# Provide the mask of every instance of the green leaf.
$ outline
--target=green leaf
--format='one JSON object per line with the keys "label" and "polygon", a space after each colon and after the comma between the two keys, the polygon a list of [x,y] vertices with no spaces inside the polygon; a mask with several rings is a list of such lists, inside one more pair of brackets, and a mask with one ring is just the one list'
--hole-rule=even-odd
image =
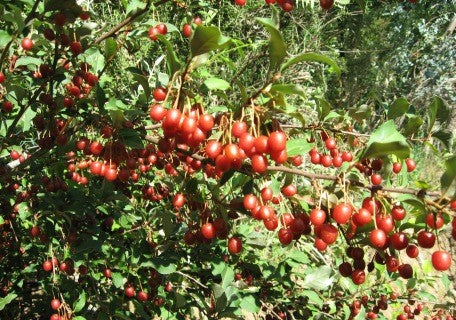
{"label": "green leaf", "polygon": [[202,54],[216,50],[224,46],[229,42],[229,38],[223,36],[220,31],[219,28],[211,26],[198,26],[196,29],[193,37],[190,44],[192,56],[194,57]]}
{"label": "green leaf", "polygon": [[292,156],[303,155],[312,149],[313,145],[306,140],[308,139],[302,138],[298,139],[292,139],[287,141],[286,148],[288,156]]}
{"label": "green leaf", "polygon": [[304,280],[304,286],[306,286],[312,288],[316,290],[322,290],[328,288],[332,283],[334,279],[331,275],[333,271],[331,267],[326,265],[315,269],[311,270],[311,273],[307,274]]}
{"label": "green leaf", "polygon": [[256,18],[256,20],[264,26],[270,34],[269,47],[270,70],[275,70],[281,64],[285,57],[287,48],[282,35],[276,27],[274,22],[270,19],[264,18]]}
{"label": "green leaf", "polygon": [[240,306],[240,308],[249,312],[256,313],[260,310],[260,306],[255,296],[250,295],[248,296],[244,296],[241,301]]}
{"label": "green leaf", "polygon": [[5,31],[4,30],[0,30],[0,48],[1,48],[5,47],[8,42],[12,40],[12,36]]}
{"label": "green leaf", "polygon": [[286,95],[298,95],[304,98],[306,97],[305,91],[302,86],[294,84],[273,84],[270,89],[270,93],[274,94],[275,93],[280,92]]}
{"label": "green leaf", "polygon": [[450,149],[452,145],[453,136],[453,132],[451,130],[447,129],[441,129],[432,133],[432,137],[433,137],[439,140],[444,144],[446,148]]}
{"label": "green leaf", "polygon": [[323,301],[315,291],[307,290],[303,290],[302,293],[305,296],[310,300],[308,301],[316,304],[321,307],[323,305]]}
{"label": "green leaf", "polygon": [[319,120],[323,120],[329,113],[331,110],[331,106],[327,100],[318,98],[316,100],[317,111],[318,113],[318,118]]}
{"label": "green leaf", "polygon": [[42,60],[38,58],[27,56],[23,56],[17,60],[15,66],[16,68],[22,66],[27,66],[29,65],[38,66],[42,64]]}
{"label": "green leaf", "polygon": [[179,71],[182,66],[173,48],[172,44],[168,41],[166,37],[159,35],[158,38],[165,46],[167,63],[169,75],[172,76],[178,71]]}
{"label": "green leaf", "polygon": [[428,109],[428,113],[429,123],[428,132],[430,132],[435,124],[436,120],[441,123],[445,123],[449,121],[450,117],[450,110],[448,106],[443,99],[437,96],[435,96],[432,102],[429,106]]}
{"label": "green leaf", "polygon": [[440,181],[441,183],[441,187],[442,193],[446,194],[450,188],[455,183],[456,179],[456,155],[455,155],[445,161],[445,171],[441,177]]}
{"label": "green leaf", "polygon": [[164,274],[164,275],[173,273],[177,270],[177,266],[175,263],[171,262],[171,260],[164,257],[154,257],[151,262],[154,266],[154,267],[160,274]]}
{"label": "green leaf", "polygon": [[410,104],[405,98],[401,97],[401,98],[396,99],[390,107],[387,115],[388,119],[394,119],[399,117],[403,115],[408,111]]}
{"label": "green leaf", "polygon": [[86,320],[86,318],[82,316],[77,316],[71,319],[75,320]]}
{"label": "green leaf", "polygon": [[116,288],[121,288],[123,287],[123,283],[124,277],[119,273],[116,272],[112,273],[112,279],[113,283]]}
{"label": "green leaf", "polygon": [[127,146],[133,148],[142,148],[144,147],[144,143],[140,133],[136,130],[132,129],[127,129],[124,128],[120,129],[119,134],[122,140],[125,144]]}
{"label": "green leaf", "polygon": [[73,312],[77,313],[77,312],[81,311],[84,307],[86,303],[86,294],[83,290],[78,299],[79,300],[76,300],[73,306]]}
{"label": "green leaf", "polygon": [[373,132],[362,155],[362,158],[376,158],[384,156],[393,154],[397,156],[398,158],[403,159],[408,157],[410,153],[410,147],[407,142],[403,135],[398,132],[392,119],[383,124]]}
{"label": "green leaf", "polygon": [[234,270],[229,266],[227,264],[221,274],[222,278],[222,282],[221,284],[222,288],[226,289],[234,280],[234,274],[235,276]]}
{"label": "green leaf", "polygon": [[225,80],[213,77],[212,77],[210,78],[209,78],[204,81],[204,85],[210,90],[220,90],[225,91],[230,88],[230,86],[229,82],[225,81]]}
{"label": "green leaf", "polygon": [[105,41],[105,57],[107,60],[111,58],[116,54],[117,50],[117,42],[112,38],[107,38]]}
{"label": "green leaf", "polygon": [[136,82],[137,83],[142,86],[143,89],[147,98],[150,97],[151,93],[151,91],[148,80],[145,76],[141,74],[139,70],[135,68],[127,68],[128,71],[130,71],[133,77],[133,78]]}
{"label": "green leaf", "polygon": [[291,58],[281,66],[281,71],[283,71],[289,67],[295,64],[302,62],[319,62],[324,63],[330,66],[331,67],[333,72],[336,73],[339,77],[341,74],[341,70],[336,61],[329,57],[321,54],[315,53],[309,52],[311,53],[304,53],[300,55]]}
{"label": "green leaf", "polygon": [[408,136],[413,135],[411,134],[417,133],[423,123],[423,121],[421,117],[414,115],[410,115],[412,116],[407,116],[408,118],[408,120],[406,124],[404,134]]}
{"label": "green leaf", "polygon": [[14,293],[9,293],[8,295],[2,298],[0,298],[0,311],[4,309],[6,305],[12,302],[18,295]]}

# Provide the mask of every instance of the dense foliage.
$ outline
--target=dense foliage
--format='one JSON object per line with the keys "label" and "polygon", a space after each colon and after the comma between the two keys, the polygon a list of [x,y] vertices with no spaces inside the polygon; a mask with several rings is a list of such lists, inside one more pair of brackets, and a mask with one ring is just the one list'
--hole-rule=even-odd
{"label": "dense foliage", "polygon": [[0,285],[0,318],[9,319],[296,319],[453,319],[456,315],[452,243],[456,238],[456,156],[454,152],[454,89],[456,6],[452,1],[283,0],[187,1],[176,0],[100,2],[67,0],[23,0],[0,2]]}

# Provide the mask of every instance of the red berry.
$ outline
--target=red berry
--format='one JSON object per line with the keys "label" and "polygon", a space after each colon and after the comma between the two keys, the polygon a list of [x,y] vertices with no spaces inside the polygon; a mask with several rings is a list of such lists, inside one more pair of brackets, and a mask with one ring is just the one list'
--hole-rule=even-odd
{"label": "red berry", "polygon": [[386,234],[383,230],[379,229],[375,229],[371,231],[370,236],[370,240],[373,245],[378,248],[381,248],[385,246],[386,242]]}
{"label": "red berry", "polygon": [[156,101],[164,101],[166,97],[167,93],[167,89],[162,87],[157,87],[153,92],[153,96]]}
{"label": "red berry", "polygon": [[413,245],[408,245],[408,247],[406,249],[406,254],[411,258],[416,258],[418,256],[419,252],[419,250],[417,246]]}
{"label": "red berry", "polygon": [[398,162],[394,162],[396,163],[393,163],[393,172],[397,174],[401,172],[402,168],[402,164]]}
{"label": "red berry", "polygon": [[[267,142],[268,147],[271,152],[279,152],[283,150],[285,150],[286,146],[287,138],[285,134],[281,131],[273,131],[269,136]],[[262,151],[256,150],[260,153]]]}
{"label": "red berry", "polygon": [[5,80],[5,76],[3,72],[0,72],[0,84],[4,82]]}
{"label": "red berry", "polygon": [[439,250],[440,251],[435,251],[432,255],[432,263],[435,269],[439,271],[443,271],[448,270],[451,265],[451,257],[449,253],[448,252]]}
{"label": "red berry", "polygon": [[281,190],[281,191],[285,197],[290,197],[294,196],[297,192],[297,189],[295,185],[289,184],[291,185],[284,186]]}
{"label": "red berry", "polygon": [[334,3],[334,0],[320,0],[320,4],[321,8],[326,9],[324,10],[328,10],[331,9]]}
{"label": "red berry", "polygon": [[391,211],[391,216],[392,214],[393,219],[399,221],[404,219],[406,215],[406,211],[405,210],[402,206],[398,205],[394,205]]}
{"label": "red berry", "polygon": [[216,234],[216,230],[213,224],[208,222],[201,227],[201,232],[204,238],[208,239],[212,239],[214,238]]}
{"label": "red berry", "polygon": [[182,30],[182,34],[187,38],[191,37],[192,33],[192,29],[190,24],[184,24]]}
{"label": "red berry", "polygon": [[240,238],[236,237],[233,237],[228,240],[228,249],[231,254],[238,254],[242,249],[242,241]]}
{"label": "red berry", "polygon": [[252,210],[258,205],[258,201],[257,197],[252,194],[248,194],[244,196],[243,203],[245,209],[248,210]]}
{"label": "red berry", "polygon": [[365,282],[365,272],[362,270],[354,270],[352,273],[351,277],[354,284],[359,285]]}
{"label": "red berry", "polygon": [[353,215],[353,222],[358,226],[362,226],[368,223],[372,220],[372,216],[368,209],[364,209],[366,208],[362,208],[358,210],[358,212]]}
{"label": "red berry", "polygon": [[235,4],[241,6],[242,6],[246,5],[247,1],[248,0],[235,0]]}
{"label": "red berry", "polygon": [[133,286],[131,285],[127,285],[124,290],[125,296],[129,298],[131,298],[135,296],[135,291]]}
{"label": "red berry", "polygon": [[318,226],[324,224],[324,223],[326,219],[326,213],[324,210],[315,208],[310,213],[310,221],[313,225]]}
{"label": "red berry", "polygon": [[436,235],[435,237],[434,233],[427,231],[423,230],[419,232],[417,236],[417,240],[420,247],[425,248],[431,248],[434,246],[436,239]]}
{"label": "red berry", "polygon": [[279,241],[280,241],[282,245],[286,245],[290,244],[293,239],[293,234],[290,228],[281,228],[278,233]]}
{"label": "red berry", "polygon": [[380,185],[382,182],[382,178],[380,174],[372,174],[370,178],[371,178],[371,181],[373,185]]}
{"label": "red berry", "polygon": [[54,310],[60,309],[59,308],[61,304],[60,300],[58,299],[55,299],[51,300],[51,308]]}
{"label": "red berry", "polygon": [[353,211],[353,209],[351,205],[344,203],[340,204],[338,204],[333,210],[332,215],[333,219],[339,224],[343,224],[347,223],[350,219],[352,215]]}
{"label": "red berry", "polygon": [[139,291],[137,294],[137,299],[142,302],[143,302],[147,301],[149,297],[147,292],[143,291]]}
{"label": "red berry", "polygon": [[416,164],[414,160],[410,158],[409,158],[405,160],[407,168],[408,173],[409,172],[411,172],[416,168]]}
{"label": "red berry", "polygon": [[29,38],[23,38],[21,44],[22,48],[26,51],[30,51],[33,47],[34,45],[33,41]]}

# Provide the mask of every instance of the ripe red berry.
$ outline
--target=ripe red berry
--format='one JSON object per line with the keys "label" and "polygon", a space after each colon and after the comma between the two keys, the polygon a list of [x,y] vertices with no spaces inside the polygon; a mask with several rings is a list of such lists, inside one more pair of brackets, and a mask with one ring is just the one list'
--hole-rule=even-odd
{"label": "ripe red berry", "polygon": [[336,148],[337,146],[337,144],[334,138],[327,138],[325,141],[325,145],[328,150],[331,150]]}
{"label": "ripe red berry", "polygon": [[398,162],[394,162],[396,163],[393,163],[393,172],[397,174],[401,172],[402,168],[402,164]]}
{"label": "ripe red berry", "polygon": [[434,233],[424,230],[423,230],[419,232],[417,236],[417,240],[420,247],[425,248],[431,248],[434,246],[436,239],[436,235],[435,237]]}
{"label": "ripe red berry", "polygon": [[207,223],[205,223],[201,228],[201,232],[204,238],[209,239],[213,239],[216,235],[216,230],[213,224],[209,222]]}
{"label": "ripe red berry", "polygon": [[326,213],[324,210],[315,208],[316,209],[311,210],[310,215],[310,221],[313,225],[318,226],[324,224],[324,223],[326,219]]}
{"label": "ripe red berry", "polygon": [[449,253],[448,252],[439,250],[440,251],[435,251],[432,255],[432,264],[436,270],[441,271],[443,271],[448,270],[451,265],[451,257]]}
{"label": "ripe red berry", "polygon": [[368,223],[372,220],[372,216],[369,210],[368,210],[364,208],[360,208],[353,216],[353,222],[358,226],[362,226]]}
{"label": "ripe red berry", "polygon": [[9,113],[13,111],[14,106],[13,106],[12,102],[8,101],[4,101],[2,105],[2,109],[5,113]]}
{"label": "ripe red berry", "polygon": [[135,291],[133,286],[131,285],[127,285],[124,290],[125,296],[129,298],[131,298],[135,296]]}
{"label": "ripe red berry", "polygon": [[258,173],[264,173],[267,169],[268,162],[266,157],[264,155],[256,154],[251,157],[252,167],[253,171],[257,172]]}
{"label": "ripe red berry", "polygon": [[160,24],[159,24],[155,27],[159,33],[159,34],[164,35],[166,35],[168,31],[167,28],[166,24],[162,23]]}
{"label": "ripe red berry", "polygon": [[106,267],[103,271],[103,275],[107,278],[111,278],[112,276],[112,274],[111,269],[107,268]]}
{"label": "ripe red berry", "polygon": [[359,285],[365,282],[365,272],[362,270],[354,270],[352,273],[351,277],[354,284]]}
{"label": "ripe red berry", "polygon": [[155,100],[160,102],[165,100],[167,93],[167,89],[162,87],[157,87],[153,92],[153,96]]}
{"label": "ripe red berry", "polygon": [[21,44],[22,48],[26,51],[28,51],[32,50],[32,49],[34,45],[33,41],[31,40],[33,39],[27,38],[23,38]]}
{"label": "ripe red berry", "polygon": [[350,219],[352,215],[353,211],[353,209],[351,205],[344,203],[340,204],[338,204],[333,210],[332,215],[333,219],[339,224],[343,224],[347,223]]}
{"label": "ripe red berry", "polygon": [[406,249],[406,254],[411,258],[416,258],[418,256],[419,252],[419,250],[417,246],[413,245],[408,245],[408,247]]}
{"label": "ripe red berry", "polygon": [[396,205],[392,207],[391,214],[394,220],[399,221],[404,219],[406,215],[406,211],[405,210],[402,206],[398,205]]}
{"label": "ripe red berry", "polygon": [[242,6],[246,5],[247,1],[248,0],[235,0],[235,4],[241,6]]}
{"label": "ripe red berry", "polygon": [[328,224],[325,224],[321,225],[319,232],[321,240],[322,240],[327,244],[331,244],[335,242],[338,236],[338,230],[334,225]]}
{"label": "ripe red berry", "polygon": [[54,310],[60,309],[59,308],[61,304],[60,300],[58,299],[52,299],[50,305],[51,303],[51,308]]}
{"label": "ripe red berry", "polygon": [[426,222],[429,227],[434,229],[438,229],[442,228],[444,224],[444,220],[440,214],[437,214],[435,215],[431,213],[428,213],[426,216]]}
{"label": "ripe red berry", "polygon": [[248,194],[244,196],[243,203],[245,209],[248,210],[252,210],[258,205],[258,201],[257,197],[252,194]]}
{"label": "ripe red berry", "polygon": [[75,55],[78,55],[83,52],[83,48],[81,43],[79,41],[75,41],[70,44],[70,48],[71,52]]}
{"label": "ripe red berry", "polygon": [[192,29],[190,24],[184,24],[182,30],[182,32],[183,36],[187,38],[191,37],[192,33]]}
{"label": "ripe red berry", "polygon": [[379,229],[375,229],[371,231],[370,236],[370,240],[373,245],[378,248],[381,248],[385,246],[386,242],[386,234],[383,230]]}
{"label": "ripe red berry", "polygon": [[380,185],[382,182],[382,178],[380,174],[372,174],[370,178],[373,185]]}
{"label": "ripe red berry", "polygon": [[321,8],[326,9],[324,10],[328,10],[331,9],[334,3],[334,0],[320,0],[320,4]]}
{"label": "ripe red berry", "polygon": [[414,160],[410,158],[409,158],[405,160],[407,168],[408,173],[409,172],[411,172],[416,168],[416,164]]}
{"label": "ripe red berry", "polygon": [[290,228],[281,228],[278,233],[278,238],[282,245],[286,245],[290,244],[293,239],[293,234]]}
{"label": "ripe red berry", "polygon": [[51,260],[47,260],[43,262],[42,266],[43,270],[49,272],[53,269],[53,265]]}
{"label": "ripe red berry", "polygon": [[242,241],[240,238],[236,237],[233,237],[228,240],[228,249],[231,254],[238,254],[242,249]]}
{"label": "ripe red berry", "polygon": [[[286,149],[286,146],[287,138],[284,132],[280,131],[273,131],[269,136],[267,140],[267,145],[269,149],[270,152],[279,152]],[[262,151],[256,150],[260,153]]]}
{"label": "ripe red berry", "polygon": [[5,76],[3,72],[0,72],[0,85],[2,82],[3,84],[5,80]]}
{"label": "ripe red berry", "polygon": [[297,189],[295,185],[289,184],[291,185],[289,185],[282,187],[281,191],[284,196],[286,197],[290,197],[294,196],[297,192]]}
{"label": "ripe red berry", "polygon": [[141,290],[137,293],[137,297],[138,301],[144,302],[148,300],[149,297],[147,292]]}

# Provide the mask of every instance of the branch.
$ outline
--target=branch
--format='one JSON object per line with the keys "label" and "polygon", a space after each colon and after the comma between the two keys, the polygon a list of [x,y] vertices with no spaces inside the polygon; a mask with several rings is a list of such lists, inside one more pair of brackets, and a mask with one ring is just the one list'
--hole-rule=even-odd
{"label": "branch", "polygon": [[[383,186],[366,185],[361,182],[354,180],[346,179],[345,182],[358,187],[373,191],[383,191],[393,193],[408,194],[420,197],[428,196],[435,197],[439,197],[441,192],[431,191],[427,191],[422,189],[404,188],[383,187]],[[271,172],[284,172],[305,177],[311,180],[322,180],[337,181],[341,180],[341,176],[314,173],[298,169],[291,168],[284,166],[268,166],[267,170]],[[203,162],[210,162],[212,161],[198,154],[178,148],[175,149],[175,150]],[[158,145],[159,139],[152,136],[146,135],[144,139]],[[239,171],[244,173],[247,172],[247,166],[243,166]]]}
{"label": "branch", "polygon": [[[99,37],[94,41],[94,44],[97,44],[106,39],[113,36],[120,30],[125,26],[133,22],[136,18],[140,16],[149,10],[151,4],[151,0],[148,0],[145,7],[143,9],[139,10],[132,15],[126,18],[110,30]],[[155,7],[166,3],[170,1],[171,0],[158,0],[153,4]]]}

